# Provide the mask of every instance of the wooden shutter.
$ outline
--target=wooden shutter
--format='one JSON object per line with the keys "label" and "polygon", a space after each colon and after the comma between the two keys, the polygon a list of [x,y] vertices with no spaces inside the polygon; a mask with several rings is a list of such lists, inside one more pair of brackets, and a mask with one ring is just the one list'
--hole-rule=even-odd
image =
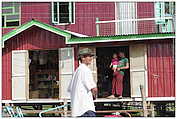
{"label": "wooden shutter", "polygon": [[129,50],[130,54],[130,74],[131,90],[131,97],[141,97],[140,86],[140,85],[144,85],[143,86],[146,91],[146,84],[145,86],[147,73],[146,68],[146,48],[144,44],[137,44],[135,45],[131,45]]}
{"label": "wooden shutter", "polygon": [[72,47],[68,48],[60,48],[59,51],[59,75],[60,85],[59,92],[60,98],[69,98],[70,95],[69,94],[67,91],[67,89],[69,85],[70,81],[72,78],[72,77],[74,70],[74,48],[70,48]]}
{"label": "wooden shutter", "polygon": [[19,50],[17,51],[12,51],[12,100],[26,100],[29,92],[28,91],[29,78],[28,71],[29,73],[28,68],[29,65],[28,64],[29,59],[28,61],[28,51],[26,50]]}

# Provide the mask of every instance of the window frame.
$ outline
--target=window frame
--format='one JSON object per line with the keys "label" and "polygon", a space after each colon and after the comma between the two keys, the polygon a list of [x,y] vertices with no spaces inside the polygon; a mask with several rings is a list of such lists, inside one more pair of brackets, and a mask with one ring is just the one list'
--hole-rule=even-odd
{"label": "window frame", "polygon": [[[6,7],[2,7],[1,10],[6,9],[12,8],[13,9],[13,13],[4,14],[2,13],[3,18],[4,16],[4,27],[1,28],[16,28],[20,26],[21,26],[21,2],[16,2],[14,3],[19,3],[19,12],[17,13],[15,12],[13,8],[14,8],[14,6]],[[9,15],[17,15],[18,14],[19,15],[19,19],[17,20],[6,20],[6,16]],[[18,21],[19,23],[19,25],[17,26],[7,26],[7,23],[8,21],[13,22],[14,21]],[[1,23],[1,25],[2,25],[2,24]]]}
{"label": "window frame", "polygon": [[[174,4],[176,3],[172,2],[155,2],[155,10],[154,8],[155,17],[163,18],[164,17],[169,17],[169,16],[173,17],[175,13]],[[174,29],[172,25],[173,24],[171,19],[161,19],[159,20],[155,20],[155,24],[157,25],[159,31],[162,32],[172,32]],[[166,6],[168,3],[168,12],[166,12]]]}
{"label": "window frame", "polygon": [[[155,17],[165,17],[169,15],[172,15],[170,16],[174,15],[175,9],[173,12],[174,7],[173,9],[173,4],[175,3],[171,2],[155,2],[155,10],[154,8]],[[164,20],[156,20],[156,24],[166,24],[166,21]],[[165,10],[166,8],[166,4],[168,4],[169,13],[168,14]],[[156,8],[157,8],[157,6],[159,6],[158,10],[159,10],[158,12]],[[158,13],[159,11],[160,13],[161,14]]]}
{"label": "window frame", "polygon": [[[52,2],[52,24],[54,24],[54,25],[68,25],[69,23],[60,23],[59,19],[60,17],[59,17],[59,2],[56,2],[57,3],[57,13],[58,13],[57,17],[58,17],[58,21],[56,21],[54,20],[54,4],[55,2]],[[69,3],[69,5],[72,3],[73,3],[73,15],[72,16],[73,16],[73,22],[71,22],[70,24],[75,24],[75,2],[68,2]],[[69,13],[72,11],[69,11]],[[68,18],[71,19],[71,17]],[[70,6],[69,6],[70,7]]]}

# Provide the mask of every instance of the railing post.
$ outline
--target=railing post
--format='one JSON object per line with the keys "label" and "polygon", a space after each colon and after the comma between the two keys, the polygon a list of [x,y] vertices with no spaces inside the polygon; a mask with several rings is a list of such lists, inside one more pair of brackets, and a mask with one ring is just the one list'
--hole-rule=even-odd
{"label": "railing post", "polygon": [[[68,109],[66,105],[64,108],[64,117],[67,117],[67,113]],[[64,105],[68,104],[67,103],[67,99],[64,99]]]}
{"label": "railing post", "polygon": [[155,117],[155,113],[154,104],[152,103],[150,104],[151,112],[151,117]]}
{"label": "railing post", "polygon": [[176,21],[175,17],[177,16],[173,16],[172,19],[172,32],[175,32],[176,31],[175,27],[177,27],[175,25]]}
{"label": "railing post", "polygon": [[143,112],[143,116],[146,117],[147,117],[148,114],[147,109],[147,104],[145,98],[144,92],[144,88],[141,84],[140,86],[140,89],[142,98]]}
{"label": "railing post", "polygon": [[99,28],[99,23],[97,23],[99,20],[98,16],[96,19],[96,35],[99,36],[100,35]]}

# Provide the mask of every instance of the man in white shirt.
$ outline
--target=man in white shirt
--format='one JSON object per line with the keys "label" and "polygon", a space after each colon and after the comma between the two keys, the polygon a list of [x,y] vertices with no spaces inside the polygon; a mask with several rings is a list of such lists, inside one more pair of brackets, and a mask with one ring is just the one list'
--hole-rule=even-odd
{"label": "man in white shirt", "polygon": [[96,116],[94,102],[93,100],[96,99],[97,91],[96,84],[94,81],[91,70],[88,67],[89,64],[91,64],[92,60],[93,53],[92,53],[91,49],[87,48],[85,48],[79,51],[79,59],[81,62],[80,66],[77,68],[75,72],[68,88],[68,92],[70,92],[71,102],[71,112],[73,117],[94,117]]}

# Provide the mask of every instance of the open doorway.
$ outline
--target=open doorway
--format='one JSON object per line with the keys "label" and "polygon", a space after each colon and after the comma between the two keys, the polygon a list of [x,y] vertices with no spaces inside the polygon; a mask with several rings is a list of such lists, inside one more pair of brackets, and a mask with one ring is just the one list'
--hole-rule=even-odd
{"label": "open doorway", "polygon": [[[98,75],[97,73],[98,79],[97,85],[98,87],[98,98],[104,98],[110,95],[111,95],[112,85],[112,81],[113,75],[112,77],[113,72],[111,68],[108,66],[110,66],[113,53],[119,53],[117,52],[122,51],[124,52],[126,57],[129,59],[129,47],[127,46],[118,46],[116,47],[97,47],[96,50],[97,60],[96,60]],[[123,97],[130,97],[130,72],[128,68],[125,72],[123,83]]]}
{"label": "open doorway", "polygon": [[59,66],[58,62],[59,62],[58,54],[58,50],[32,50],[34,51],[29,51],[29,57],[30,59],[29,64],[30,62],[29,69],[29,99],[49,98],[59,98],[59,85],[58,80],[59,82],[59,75],[58,77],[59,71]]}

